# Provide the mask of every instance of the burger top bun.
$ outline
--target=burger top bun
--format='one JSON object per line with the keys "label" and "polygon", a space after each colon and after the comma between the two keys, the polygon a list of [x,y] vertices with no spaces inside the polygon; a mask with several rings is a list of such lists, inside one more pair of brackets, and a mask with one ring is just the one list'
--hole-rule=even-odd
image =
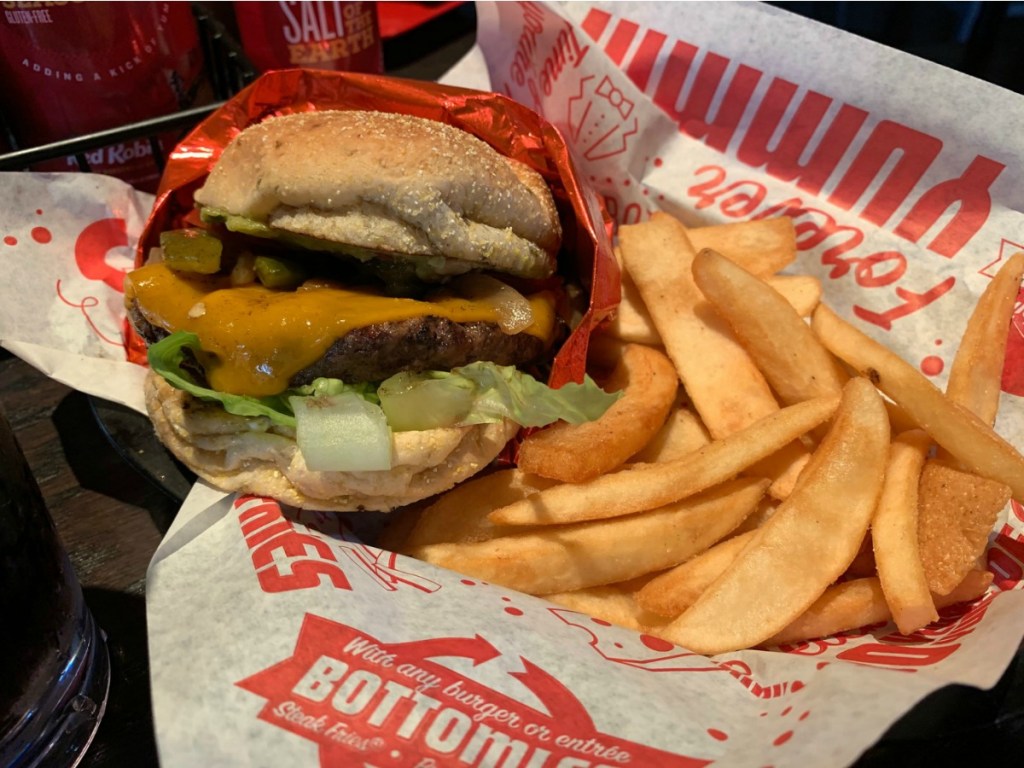
{"label": "burger top bun", "polygon": [[508,420],[496,423],[395,433],[393,447],[393,468],[389,471],[313,471],[307,468],[292,432],[271,424],[265,417],[246,417],[229,414],[217,405],[203,402],[171,386],[161,377],[150,372],[145,383],[146,406],[158,437],[193,472],[223,490],[270,497],[299,508],[327,511],[387,511],[438,494],[471,477],[493,460],[517,431],[519,426]]}
{"label": "burger top bun", "polygon": [[481,268],[527,277],[545,277],[552,273],[562,234],[554,202],[542,177],[526,165],[505,157],[471,134],[439,122],[400,114],[362,111],[321,111],[272,118],[243,130],[226,148],[202,188],[195,193],[196,202],[219,213],[245,217],[287,232],[395,255],[431,259],[431,267],[445,275]]}

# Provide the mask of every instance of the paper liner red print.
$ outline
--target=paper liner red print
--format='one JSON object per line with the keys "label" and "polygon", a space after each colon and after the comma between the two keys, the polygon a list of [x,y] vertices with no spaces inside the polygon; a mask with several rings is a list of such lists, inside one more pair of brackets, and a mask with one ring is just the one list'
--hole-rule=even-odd
{"label": "paper liner red print", "polygon": [[[374,751],[374,765],[406,764],[410,753],[445,764],[474,750],[469,736],[507,746],[523,766],[611,764],[672,765],[705,764],[691,752],[668,762],[663,752],[596,729],[583,703],[543,668],[517,653],[508,666],[522,665],[524,671],[507,673],[527,696],[503,693],[500,685],[458,674],[450,659],[471,659],[474,670],[492,669],[502,654],[478,632],[456,635],[442,633],[412,642],[386,644],[365,623],[341,623],[305,612],[294,655],[235,684],[268,700],[257,717],[319,744],[322,765],[341,764],[355,752]],[[232,501],[232,513],[247,550],[253,578],[265,597],[297,592],[312,595],[321,585],[343,600],[374,602],[383,592],[416,594],[416,614],[428,615],[437,595],[468,591],[499,607],[503,621],[554,620],[573,630],[563,638],[564,652],[593,667],[595,675],[618,668],[677,682],[681,675],[719,678],[739,686],[782,718],[792,709],[775,706],[776,701],[806,686],[802,679],[771,677],[740,659],[712,660],[648,635],[622,632],[603,620],[538,600],[491,592],[487,583],[467,577],[448,578],[429,573],[416,561],[363,544],[337,515],[284,509],[272,499],[245,496]],[[705,736],[716,742],[728,741],[732,732],[722,722],[708,723]],[[789,738],[795,725],[783,724],[771,731],[770,739]],[[523,703],[533,698],[543,703],[544,712]],[[381,763],[378,752],[388,747],[390,759]],[[795,721],[800,723],[810,712],[805,706]]]}
{"label": "paper liner red print", "polygon": [[351,534],[347,525],[334,513],[306,510],[293,510],[291,518],[285,516],[280,505],[272,499],[257,497],[239,497],[233,505],[260,589],[265,595],[314,588],[322,583],[330,583],[334,589],[348,591],[352,589],[349,571],[356,571],[373,579],[376,585],[387,591],[410,587],[426,593],[436,592],[440,586],[431,579],[398,566],[398,555],[370,547]]}
{"label": "paper liner red print", "polygon": [[[235,498],[227,525],[240,531],[251,560],[251,573],[266,596],[299,591],[314,600],[318,587],[326,587],[351,608],[349,620],[302,611],[292,654],[235,681],[237,686],[265,700],[253,716],[298,738],[314,742],[320,765],[348,765],[358,756],[373,766],[487,764],[485,756],[508,752],[510,763],[523,766],[590,765],[707,765],[713,742],[728,746],[740,739],[756,739],[767,756],[814,729],[827,714],[816,700],[793,696],[816,682],[817,672],[842,661],[857,667],[922,672],[951,658],[994,603],[992,593],[975,604],[943,609],[939,622],[911,636],[901,636],[884,624],[784,648],[803,664],[775,669],[752,658],[709,659],[647,635],[621,632],[602,620],[523,596],[492,591],[486,583],[466,577],[449,577],[423,570],[413,561],[360,543],[333,514],[288,512],[271,499]],[[723,689],[741,687],[755,707],[756,737],[710,713],[692,724],[703,736],[677,757],[597,728],[579,692],[554,675],[549,656],[546,665],[534,663],[528,646],[501,663],[508,652],[481,605],[478,630],[444,631],[400,643],[383,640],[393,632],[354,608],[381,598],[382,591],[415,597],[415,613],[427,615],[435,604],[463,591],[474,592],[507,622],[535,623],[551,617],[574,631],[560,637],[563,653],[596,675],[624,669],[653,681],[658,688],[684,690],[701,680],[716,681]],[[498,685],[493,673],[502,667],[522,670],[505,673],[514,685]]]}
{"label": "paper liner red print", "polygon": [[[398,112],[436,120],[470,132],[502,153],[531,167],[547,180],[558,206],[564,231],[561,267],[578,276],[590,293],[589,310],[556,356],[550,383],[554,386],[583,378],[589,334],[617,305],[620,293],[618,268],[611,250],[609,234],[599,199],[578,178],[569,146],[556,128],[533,111],[501,95],[448,86],[380,76],[296,69],[271,72],[262,76],[196,127],[169,156],[154,208],[140,239],[135,263],[142,264],[149,249],[157,244],[160,231],[179,226],[194,213],[192,194],[200,186],[227,144],[244,128],[271,116],[330,109]],[[135,362],[144,362],[144,346],[136,339],[129,341],[128,356]]]}
{"label": "paper liner red print", "polygon": [[1021,309],[1014,314],[1010,332],[1007,337],[1007,347],[1001,384],[1002,390],[1020,397],[1024,397],[1024,288],[1017,296],[1017,306]]}
{"label": "paper liner red print", "polygon": [[670,768],[696,768],[712,761],[670,753],[601,732],[579,700],[550,673],[520,656],[523,671],[509,674],[543,705],[543,710],[532,707],[438,663],[435,658],[469,659],[475,667],[502,655],[484,636],[438,637],[420,641],[386,643],[358,629],[306,613],[292,656],[236,684],[267,700],[258,718],[318,744],[321,766],[344,766],[360,758],[379,767],[445,764],[490,765],[511,764],[536,767],[573,765],[579,768],[623,763]]}

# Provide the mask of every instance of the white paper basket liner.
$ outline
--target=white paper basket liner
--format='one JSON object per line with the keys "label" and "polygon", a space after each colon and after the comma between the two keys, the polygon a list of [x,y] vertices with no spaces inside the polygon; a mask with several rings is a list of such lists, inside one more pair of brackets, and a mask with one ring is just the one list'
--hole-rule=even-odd
{"label": "white paper basket liner", "polygon": [[[778,652],[751,651],[707,659],[529,597],[375,549],[340,531],[335,516],[283,513],[275,504],[234,498],[198,483],[150,564],[147,591],[154,711],[162,766],[227,765],[596,765],[841,765],[850,763],[927,693],[954,682],[988,688],[1001,676],[1024,635],[1024,511],[1015,506],[994,531],[991,563],[998,587],[972,607],[946,610],[940,623],[906,640],[888,625]],[[495,88],[539,109],[571,139],[585,179],[602,192],[621,223],[661,207],[694,226],[782,213],[794,217],[801,251],[793,270],[821,277],[828,304],[943,383],[969,310],[1002,260],[1024,247],[1021,96],[760,4],[478,4],[478,45],[444,81]],[[142,411],[138,368],[124,362],[120,282],[152,200],[116,180],[89,175],[0,174],[0,250],[6,271],[0,294],[0,343],[58,381]],[[835,168],[809,190],[806,173],[767,172],[750,158],[771,158],[804,103],[826,105],[820,125],[798,162],[809,164],[824,131],[853,115],[863,120]],[[856,195],[854,170],[878,137],[899,138],[909,158],[936,149],[913,188],[892,202],[886,175],[898,169],[901,155],[893,154]],[[958,191],[952,181],[992,174],[988,187],[961,195],[975,215],[967,224],[951,209],[911,241],[915,206],[930,189]],[[1007,392],[996,429],[1017,446],[1024,444],[1024,402]],[[772,108],[781,108],[781,130],[760,148],[748,138]],[[908,295],[924,295],[952,278],[952,288],[913,313],[891,314]],[[841,254],[837,235],[807,247],[826,222],[859,241]],[[961,248],[937,247],[951,221],[970,235]],[[746,87],[749,99],[737,102],[728,89]],[[710,87],[706,110],[693,107]],[[723,129],[737,103],[735,128]]]}

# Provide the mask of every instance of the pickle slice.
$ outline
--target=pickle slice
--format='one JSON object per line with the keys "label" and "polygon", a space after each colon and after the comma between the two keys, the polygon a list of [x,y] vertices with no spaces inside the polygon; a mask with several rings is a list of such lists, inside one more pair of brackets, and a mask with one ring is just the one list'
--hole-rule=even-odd
{"label": "pickle slice", "polygon": [[255,257],[254,269],[257,279],[267,288],[294,288],[301,284],[306,278],[306,271],[298,264],[289,260],[263,255]]}
{"label": "pickle slice", "polygon": [[221,267],[222,244],[218,238],[204,230],[198,229],[181,229],[162,232],[160,236],[160,244],[163,254],[164,263],[173,270],[207,275],[217,273]]}

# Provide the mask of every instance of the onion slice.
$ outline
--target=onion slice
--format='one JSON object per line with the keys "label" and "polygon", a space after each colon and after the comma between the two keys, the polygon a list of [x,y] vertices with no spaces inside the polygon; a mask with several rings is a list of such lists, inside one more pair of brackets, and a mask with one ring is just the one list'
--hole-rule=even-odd
{"label": "onion slice", "polygon": [[252,253],[244,252],[238,256],[235,264],[230,273],[230,281],[232,286],[250,285],[256,281],[255,261],[256,257]]}
{"label": "onion slice", "polygon": [[491,276],[477,273],[471,273],[460,277],[453,282],[453,288],[461,297],[486,303],[494,308],[498,315],[498,324],[504,333],[512,335],[521,332],[533,323],[533,313],[529,300],[519,292],[510,286]]}

